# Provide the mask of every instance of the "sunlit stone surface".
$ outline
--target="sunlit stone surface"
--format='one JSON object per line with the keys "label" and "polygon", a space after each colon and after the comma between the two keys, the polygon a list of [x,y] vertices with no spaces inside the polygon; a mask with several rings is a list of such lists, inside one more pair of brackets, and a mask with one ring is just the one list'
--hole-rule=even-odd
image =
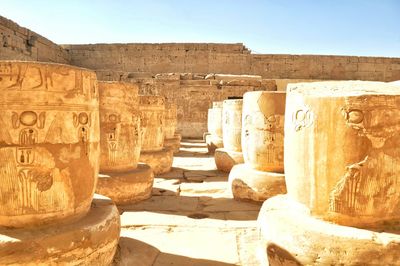
{"label": "sunlit stone surface", "polygon": [[110,199],[102,197],[93,198],[98,173],[100,153],[99,134],[99,100],[97,80],[94,72],[65,65],[25,62],[10,62],[0,61],[0,176],[2,180],[0,187],[0,265],[42,265],[59,264],[80,265],[84,264],[99,265],[109,265],[116,251],[119,238],[120,222],[118,210]]}
{"label": "sunlit stone surface", "polygon": [[280,92],[256,91],[244,93],[243,104],[241,144],[245,163],[233,167],[229,176],[229,183],[232,189],[232,193],[236,199],[259,201],[263,201],[278,194],[286,193],[283,159],[284,146],[283,148],[284,130],[285,99],[286,93]]}
{"label": "sunlit stone surface", "polygon": [[138,162],[141,148],[142,138],[140,123],[140,114],[138,108],[138,86],[133,84],[121,82],[99,82],[100,108],[101,150],[100,173],[98,182],[96,192],[111,198],[117,204],[123,204],[132,203],[149,198],[151,194],[154,176],[149,166],[142,164],[138,166]]}
{"label": "sunlit stone surface", "polygon": [[263,264],[267,261],[272,265],[294,263],[305,265],[324,265],[335,264],[358,265],[398,265],[400,258],[400,232],[399,221],[400,183],[397,179],[400,173],[399,162],[400,155],[399,136],[400,93],[396,85],[379,82],[347,81],[349,82],[327,82],[289,85],[285,119],[285,169],[288,194],[284,196],[277,196],[267,200],[259,214],[258,223],[260,231],[260,250],[264,257]]}
{"label": "sunlit stone surface", "polygon": [[139,109],[141,113],[141,124],[143,137],[142,144],[142,149],[139,161],[150,165],[153,170],[154,174],[159,174],[168,172],[171,169],[173,160],[173,149],[164,147],[165,129],[165,98],[161,96],[141,96],[139,98]]}
{"label": "sunlit stone surface", "polygon": [[242,111],[243,99],[232,99],[223,101],[222,127],[223,135],[223,148],[219,148],[215,150],[215,154],[214,156],[216,165],[219,170],[226,172],[230,172],[233,166],[237,164],[243,163],[243,157],[241,145],[242,116]]}
{"label": "sunlit stone surface", "polygon": [[118,210],[111,200],[102,196],[96,195],[87,214],[82,218],[74,222],[48,226],[33,230],[25,229],[12,229],[0,228],[0,265],[110,265],[117,249],[120,232],[120,216]]}
{"label": "sunlit stone surface", "polygon": [[179,152],[180,146],[181,136],[180,134],[176,134],[177,120],[177,105],[173,103],[166,103],[165,112],[165,127],[164,125],[165,132],[164,147],[169,148],[173,150],[173,154]]}
{"label": "sunlit stone surface", "polygon": [[212,108],[208,110],[208,128],[210,135],[205,135],[205,139],[209,153],[214,153],[217,148],[221,148],[223,147],[222,132],[222,112],[223,102],[213,102],[213,106]]}
{"label": "sunlit stone surface", "polygon": [[99,143],[98,92],[95,72],[65,65],[10,61],[0,61],[0,176],[2,181],[0,185],[0,226],[22,227],[75,220],[85,215],[89,210],[93,195],[98,171]]}

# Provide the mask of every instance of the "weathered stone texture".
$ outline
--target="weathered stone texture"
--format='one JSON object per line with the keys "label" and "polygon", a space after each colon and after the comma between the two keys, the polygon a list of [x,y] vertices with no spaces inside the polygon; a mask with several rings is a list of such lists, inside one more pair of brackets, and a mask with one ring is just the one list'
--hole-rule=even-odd
{"label": "weathered stone texture", "polygon": [[96,189],[96,193],[107,196],[112,199],[115,204],[119,205],[136,203],[137,202],[150,198],[152,190],[154,178],[153,172],[150,166],[142,163],[139,163],[136,168],[129,171],[121,172],[104,172],[99,175],[98,181]]}
{"label": "weathered stone texture", "polygon": [[18,227],[40,225],[80,218],[88,212],[92,200],[99,167],[98,161],[100,148],[98,85],[95,72],[66,65],[32,62],[0,61],[0,176],[2,181],[0,187],[0,225],[5,226]]}
{"label": "weathered stone texture", "polygon": [[120,216],[118,210],[112,201],[105,197],[96,194],[87,214],[76,222],[64,224],[57,224],[34,230],[22,228],[14,229],[0,227],[0,265],[110,265],[117,249],[120,232]]}
{"label": "weathered stone texture", "polygon": [[[284,126],[285,104],[286,92],[268,92],[258,91],[245,93],[243,102],[242,143],[242,148],[245,162],[254,169],[263,171],[284,173],[284,168],[283,156],[284,152]],[[224,143],[225,146],[225,138]]]}
{"label": "weathered stone texture", "polygon": [[148,151],[159,151],[163,149],[164,140],[165,132],[164,134],[165,116],[165,98],[161,96],[147,96],[139,95],[139,107],[141,118],[142,144],[141,148],[141,152]]}
{"label": "weathered stone texture", "polygon": [[63,47],[69,51],[72,64],[95,69],[110,69],[128,72],[148,72],[154,74],[168,72],[215,73],[244,74],[259,75],[264,78],[346,80],[354,79],[363,80],[391,81],[400,79],[400,58],[341,56],[309,55],[293,55],[251,54],[243,44],[192,44],[188,43],[176,44],[130,44],[100,44],[78,45],[64,45]]}
{"label": "weathered stone texture", "polygon": [[101,135],[100,144],[101,148],[100,165],[100,171],[126,171],[136,168],[140,154],[141,147],[140,116],[138,105],[138,86],[133,84],[120,82],[107,82],[101,81],[99,84],[100,106],[100,125]]}
{"label": "weathered stone texture", "polygon": [[301,83],[290,85],[287,100],[285,128],[285,162],[290,162],[290,166],[285,170],[289,196],[309,207],[312,214],[340,224],[351,225],[370,224],[380,220],[400,219],[400,212],[397,207],[400,203],[400,186],[396,179],[400,170],[398,163],[400,159],[398,145],[400,138],[397,132],[400,126],[399,118],[400,110],[398,104],[400,100],[398,87],[389,83],[375,82],[348,81],[344,82]]}
{"label": "weathered stone texture", "polygon": [[68,63],[70,62],[70,58],[69,53],[60,46],[52,42],[40,35],[34,32],[20,26],[12,21],[0,16],[0,60],[18,60],[41,61],[45,62]]}

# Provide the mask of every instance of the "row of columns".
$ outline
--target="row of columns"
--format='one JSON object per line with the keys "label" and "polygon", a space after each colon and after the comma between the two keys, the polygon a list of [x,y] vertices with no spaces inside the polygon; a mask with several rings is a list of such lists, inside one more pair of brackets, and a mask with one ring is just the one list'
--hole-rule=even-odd
{"label": "row of columns", "polygon": [[[165,108],[165,98],[158,96],[140,96],[136,85],[119,82],[98,82],[93,71],[66,65],[32,62],[0,61],[0,170],[0,264],[65,264],[110,265],[116,251],[120,233],[120,217],[116,204],[133,203],[151,197],[154,175],[169,171],[172,165],[173,149],[164,147],[165,132],[175,137],[176,111],[168,114],[169,128],[165,128],[165,116],[170,110]],[[180,150],[175,142],[174,150]]]}
{"label": "row of columns", "polygon": [[[241,146],[245,163],[233,165],[229,175],[229,185],[235,199],[264,202],[257,221],[259,230],[258,255],[262,265],[398,265],[400,260],[400,211],[398,207],[400,203],[400,156],[399,135],[400,95],[398,84],[379,82],[343,81],[290,84],[286,94],[279,92],[249,92],[243,95]],[[224,149],[231,151],[231,140],[227,139],[225,147],[225,134],[222,132]],[[215,149],[216,166],[221,170],[225,170],[219,158]],[[222,110],[235,115],[237,111],[227,108]],[[234,134],[236,130],[228,127],[228,135]],[[206,135],[209,148],[211,135]],[[222,120],[221,131],[227,128]]]}

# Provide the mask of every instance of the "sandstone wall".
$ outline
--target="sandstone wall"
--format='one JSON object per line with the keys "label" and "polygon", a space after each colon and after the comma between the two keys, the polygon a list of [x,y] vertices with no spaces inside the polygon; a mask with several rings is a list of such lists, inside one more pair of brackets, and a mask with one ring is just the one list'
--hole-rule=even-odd
{"label": "sandstone wall", "polygon": [[[349,56],[291,55],[252,54],[243,44],[175,43],[153,44],[109,44],[65,45],[59,46],[34,32],[20,26],[10,20],[0,16],[0,59],[28,60],[65,63],[96,70],[99,80],[127,81],[139,84],[141,94],[154,95],[161,94],[178,105],[178,130],[186,137],[201,137],[206,128],[207,110],[212,101],[224,100],[231,96],[242,96],[244,92],[255,90],[286,90],[286,84],[301,81],[326,80],[365,80],[388,81],[400,80],[400,58],[361,57]],[[204,73],[220,73],[240,75],[258,75],[258,77],[235,77],[201,74]]]}
{"label": "sandstone wall", "polygon": [[12,21],[0,16],[0,60],[21,60],[38,61],[49,62],[64,63],[69,64],[69,54],[63,48],[34,32],[20,26]]}
{"label": "sandstone wall", "polygon": [[294,55],[285,55],[253,54],[242,44],[94,44],[92,45],[64,45],[63,47],[69,51],[72,64],[97,70],[106,69],[129,72],[147,72],[152,74],[170,72],[250,74],[260,75],[264,78],[283,79],[307,79],[330,80],[366,80],[391,81],[400,79],[400,58],[363,57],[349,56]]}
{"label": "sandstone wall", "polygon": [[100,80],[116,80],[137,83],[139,86],[139,93],[147,95],[162,95],[169,101],[177,104],[178,121],[177,130],[186,138],[200,138],[207,129],[207,112],[213,101],[220,101],[235,96],[241,97],[246,91],[263,90],[276,90],[277,86],[274,80],[264,80],[259,76],[225,76],[201,74],[183,73],[172,73],[158,74],[153,77],[151,75],[145,74],[108,71],[97,71],[97,75]]}

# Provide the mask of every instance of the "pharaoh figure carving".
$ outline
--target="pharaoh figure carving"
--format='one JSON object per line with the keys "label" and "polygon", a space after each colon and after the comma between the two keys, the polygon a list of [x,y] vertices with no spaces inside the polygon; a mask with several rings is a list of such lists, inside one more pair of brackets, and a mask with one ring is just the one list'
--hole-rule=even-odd
{"label": "pharaoh figure carving", "polygon": [[400,172],[400,99],[394,86],[382,83],[366,82],[344,82],[340,83],[330,82],[323,83],[293,84],[288,99],[287,112],[293,119],[285,123],[285,147],[290,147],[291,152],[285,156],[285,161],[291,161],[286,177],[289,196],[311,208],[312,214],[334,222],[346,225],[368,224],[380,220],[394,219],[400,217],[400,183],[398,179]]}
{"label": "pharaoh figure carving", "polygon": [[99,82],[100,106],[101,150],[101,154],[100,171],[127,170],[136,168],[140,154],[141,136],[139,133],[140,123],[140,119],[138,111],[138,89],[137,85],[120,82]]}
{"label": "pharaoh figure carving", "polygon": [[281,92],[255,92],[250,94],[246,94],[245,97],[258,99],[253,101],[249,100],[250,103],[257,102],[257,105],[253,104],[246,104],[243,108],[243,123],[242,144],[245,162],[249,164],[255,169],[262,171],[283,172],[283,148],[285,100],[286,93]]}
{"label": "pharaoh figure carving", "polygon": [[342,108],[343,119],[347,127],[355,133],[360,138],[364,139],[364,143],[368,148],[363,159],[346,167],[342,177],[335,186],[330,195],[330,211],[352,216],[381,214],[383,215],[399,213],[397,206],[400,196],[400,190],[397,185],[400,180],[398,174],[400,171],[400,150],[399,146],[400,142],[400,118],[399,99],[393,96],[381,97],[376,96],[368,98],[368,102],[364,102],[362,98],[355,98],[351,100]]}
{"label": "pharaoh figure carving", "polygon": [[63,65],[26,62],[14,62],[0,61],[0,138],[0,175],[2,179],[0,186],[0,225],[16,227],[54,222],[55,221],[73,219],[84,215],[90,207],[98,166],[97,162],[99,133],[96,129],[98,125],[98,96],[96,74],[90,71]]}
{"label": "pharaoh figure carving", "polygon": [[164,97],[160,96],[139,96],[139,107],[141,118],[141,127],[143,136],[142,145],[142,151],[159,151],[163,149],[164,139],[164,129],[163,129],[165,121],[165,101]]}

